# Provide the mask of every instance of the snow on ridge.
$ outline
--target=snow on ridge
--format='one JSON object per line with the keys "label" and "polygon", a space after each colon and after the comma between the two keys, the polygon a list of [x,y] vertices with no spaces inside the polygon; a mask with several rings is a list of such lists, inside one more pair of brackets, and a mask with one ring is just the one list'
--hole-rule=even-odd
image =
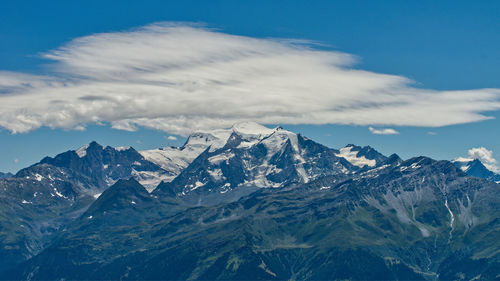
{"label": "snow on ridge", "polygon": [[465,172],[471,167],[468,165],[463,165],[465,166],[461,166],[460,169],[464,172]]}
{"label": "snow on ridge", "polygon": [[183,147],[166,147],[157,149],[138,151],[145,159],[158,165],[162,168],[170,172],[177,173],[188,165],[205,150],[210,147],[209,151],[212,152],[223,147],[227,142],[233,132],[240,135],[245,139],[239,147],[242,148],[248,148],[275,132],[278,129],[271,129],[253,122],[242,122],[233,125],[230,129],[221,129],[209,131],[205,131],[196,132],[190,135]]}
{"label": "snow on ridge", "polygon": [[352,151],[353,146],[347,146],[345,147],[340,149],[339,152],[341,153],[336,154],[336,156],[345,158],[345,159],[353,165],[360,167],[360,168],[366,166],[372,167],[376,166],[376,161],[371,159],[368,159],[364,156],[358,157],[358,151]]}
{"label": "snow on ridge", "polygon": [[189,165],[194,159],[206,149],[206,147],[194,146],[189,146],[187,145],[182,148],[172,147],[168,147],[157,149],[148,150],[140,151],[139,152],[145,159],[156,164],[165,170],[174,174],[179,173],[183,169]]}
{"label": "snow on ridge", "polygon": [[261,138],[269,135],[275,132],[275,129],[271,129],[254,122],[241,122],[233,125],[231,129],[234,132],[240,135],[245,138],[246,137],[252,138],[253,137]]}
{"label": "snow on ridge", "polygon": [[87,149],[89,146],[89,144],[87,144],[81,147],[77,150],[76,151],[76,152],[79,157],[79,158],[83,158],[85,155],[86,157]]}
{"label": "snow on ridge", "polygon": [[206,148],[210,147],[210,153],[218,149],[223,147],[227,142],[231,134],[231,130],[215,130],[210,132],[200,132],[194,133],[190,135],[185,145],[184,146],[198,147],[203,149],[200,153],[206,149]]}
{"label": "snow on ridge", "polygon": [[[295,152],[299,153],[297,134],[279,128],[271,129],[253,122],[242,122],[234,124],[230,129],[222,129],[204,132],[197,132],[190,135],[185,144],[181,147],[167,147],[149,150],[139,151],[140,154],[147,160],[156,164],[169,173],[168,175],[135,173],[141,183],[151,186],[163,180],[167,182],[172,180],[198,156],[207,149],[212,152],[225,146],[232,133],[238,134],[242,138],[242,142],[238,146],[238,148],[247,149],[262,142],[268,149],[267,159],[281,150],[289,138]],[[234,157],[234,154],[224,152],[220,154],[210,157],[209,160],[212,164],[216,164]],[[299,155],[297,157],[299,173],[303,178],[307,183],[307,173],[301,168],[304,161]],[[213,178],[219,178],[221,175],[214,173]]]}

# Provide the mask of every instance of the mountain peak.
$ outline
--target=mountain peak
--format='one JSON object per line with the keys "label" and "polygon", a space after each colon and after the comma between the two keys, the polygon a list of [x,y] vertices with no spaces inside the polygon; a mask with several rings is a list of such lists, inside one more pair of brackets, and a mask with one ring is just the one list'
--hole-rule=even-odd
{"label": "mountain peak", "polygon": [[235,124],[234,124],[231,129],[234,132],[242,136],[266,136],[271,134],[276,130],[270,129],[264,126],[254,122],[240,122]]}
{"label": "mountain peak", "polygon": [[84,145],[75,151],[78,156],[78,157],[82,158],[86,156],[89,149],[92,150],[98,149],[101,150],[103,149],[103,146],[102,146],[95,141],[92,141],[88,144]]}
{"label": "mountain peak", "polygon": [[98,198],[89,208],[86,213],[89,214],[95,214],[98,210],[99,212],[106,211],[127,207],[138,204],[139,202],[150,201],[151,197],[145,188],[137,181],[133,178],[128,179],[120,179],[114,184],[105,190]]}
{"label": "mountain peak", "polygon": [[206,148],[210,147],[210,151],[214,151],[225,146],[232,134],[236,134],[245,140],[250,140],[263,139],[279,129],[271,129],[254,122],[245,121],[236,123],[230,129],[220,129],[208,131],[201,131],[192,133],[188,138],[182,148],[189,147],[193,147],[193,146]]}

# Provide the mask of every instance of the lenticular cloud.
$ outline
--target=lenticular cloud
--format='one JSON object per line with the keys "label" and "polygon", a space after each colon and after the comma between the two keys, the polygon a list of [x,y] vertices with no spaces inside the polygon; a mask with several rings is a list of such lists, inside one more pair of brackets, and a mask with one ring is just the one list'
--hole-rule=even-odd
{"label": "lenticular cloud", "polygon": [[341,52],[318,50],[312,45],[302,41],[252,38],[227,34],[202,27],[185,24],[160,23],[125,32],[105,33],[78,38],[59,48],[42,55],[52,62],[46,74],[38,76],[12,72],[0,72],[0,126],[14,133],[26,132],[45,125],[52,128],[83,129],[87,124],[108,122],[116,129],[134,130],[141,126],[184,135],[194,130],[226,127],[236,122],[248,120],[266,124],[328,124],[439,126],[472,122],[488,119],[484,112],[500,109],[500,89],[484,89],[461,91],[437,91],[414,88],[408,78],[353,69],[354,57]]}

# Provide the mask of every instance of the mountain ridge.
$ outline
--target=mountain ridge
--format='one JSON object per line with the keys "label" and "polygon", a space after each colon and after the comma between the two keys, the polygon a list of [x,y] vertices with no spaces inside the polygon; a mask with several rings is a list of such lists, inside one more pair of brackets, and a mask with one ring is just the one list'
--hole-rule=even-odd
{"label": "mountain ridge", "polygon": [[[487,279],[500,273],[499,239],[500,187],[493,180],[481,178],[454,162],[421,157],[404,160],[395,154],[386,157],[369,146],[361,147],[349,144],[337,151],[279,127],[272,129],[252,123],[242,123],[225,130],[192,134],[182,147],[161,150],[137,151],[133,147],[113,148],[92,142],[76,150],[45,158],[8,178],[0,179],[0,227],[0,271],[6,279],[242,279],[246,276],[257,276],[262,279],[302,279],[307,280],[360,278],[434,280],[456,278],[457,271],[467,278]],[[360,270],[356,263],[367,264],[367,270]]]}

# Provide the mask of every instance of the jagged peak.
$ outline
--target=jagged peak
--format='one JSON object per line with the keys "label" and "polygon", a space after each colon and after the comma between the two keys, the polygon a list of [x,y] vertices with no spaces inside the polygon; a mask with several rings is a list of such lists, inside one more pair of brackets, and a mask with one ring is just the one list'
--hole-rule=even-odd
{"label": "jagged peak", "polygon": [[492,173],[496,173],[495,172],[488,169],[480,159],[474,158],[461,157],[457,157],[450,162],[454,163],[458,168],[465,172],[471,169],[483,169],[488,171]]}
{"label": "jagged peak", "polygon": [[400,156],[395,153],[391,154],[388,158],[387,156],[386,163],[398,163],[398,164],[404,161],[400,158]]}
{"label": "jagged peak", "polygon": [[76,150],[74,152],[79,156],[77,157],[82,158],[86,156],[88,151],[91,150],[99,150],[97,151],[106,150],[110,150],[108,149],[114,150],[118,152],[128,151],[130,150],[135,151],[134,147],[129,146],[125,146],[117,147],[108,146],[104,147],[95,141],[91,141],[91,142],[82,146]]}
{"label": "jagged peak", "polygon": [[82,146],[75,151],[78,156],[78,157],[82,158],[86,156],[88,148],[89,149],[93,149],[98,148],[102,149],[103,147],[95,141],[91,141],[91,142],[87,144]]}

